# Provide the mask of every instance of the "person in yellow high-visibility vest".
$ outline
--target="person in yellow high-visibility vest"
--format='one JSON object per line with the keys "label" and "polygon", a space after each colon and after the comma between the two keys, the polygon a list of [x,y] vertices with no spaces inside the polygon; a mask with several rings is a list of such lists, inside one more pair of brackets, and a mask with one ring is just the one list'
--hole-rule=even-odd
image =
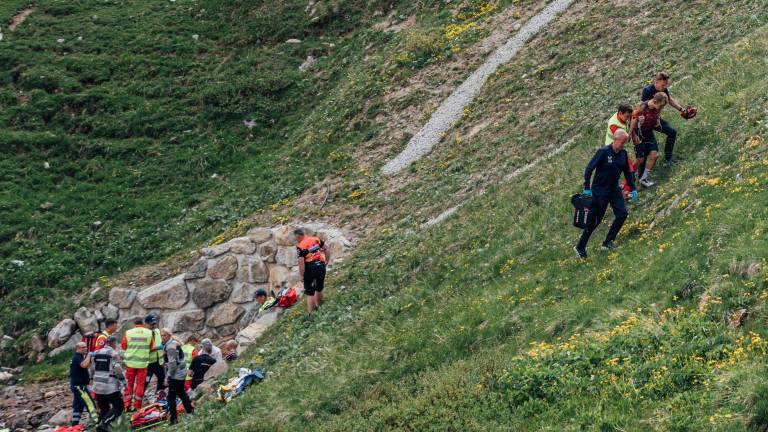
{"label": "person in yellow high-visibility vest", "polygon": [[[185,344],[181,346],[188,371],[190,371],[190,368],[192,361],[197,354],[198,350],[197,346],[199,342],[198,338],[194,335],[190,335],[187,339]],[[184,387],[185,391],[189,391],[191,389],[192,379],[192,374],[189,372],[185,379]]]}
{"label": "person in yellow high-visibility vest", "polygon": [[124,336],[122,341],[121,346],[124,351],[125,377],[127,382],[124,394],[124,405],[127,411],[132,408],[140,409],[142,405],[147,369],[150,359],[150,352],[155,346],[155,342],[153,332],[149,329],[145,327],[141,318],[137,318],[134,322],[134,327],[127,331]]}
{"label": "person in yellow high-visibility vest", "polygon": [[[618,106],[617,110],[608,121],[606,131],[604,145],[612,145],[613,141],[613,137],[617,130],[622,130],[625,132],[630,133],[629,128],[633,109],[629,104],[623,103]],[[625,200],[631,192],[631,189],[626,179],[625,179],[622,186],[621,186]],[[628,157],[630,172],[634,173],[635,169],[633,161]]]}
{"label": "person in yellow high-visibility vest", "polygon": [[158,326],[158,318],[153,314],[145,316],[144,323],[152,332],[156,345],[150,350],[149,363],[147,367],[147,374],[145,380],[145,388],[149,386],[152,376],[156,376],[156,400],[165,400],[165,375],[163,347],[161,336],[161,332]]}

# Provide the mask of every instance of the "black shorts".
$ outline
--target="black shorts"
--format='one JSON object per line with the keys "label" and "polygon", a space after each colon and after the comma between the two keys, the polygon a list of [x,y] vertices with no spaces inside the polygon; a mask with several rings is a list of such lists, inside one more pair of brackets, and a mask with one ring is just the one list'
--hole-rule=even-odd
{"label": "black shorts", "polygon": [[316,262],[305,263],[304,278],[304,291],[305,295],[311,296],[318,292],[322,292],[324,288],[324,281],[326,272],[326,268],[325,264]]}
{"label": "black shorts", "polygon": [[642,143],[640,144],[634,145],[634,147],[636,158],[643,158],[649,155],[653,151],[658,151],[658,144],[655,137],[653,130],[648,131],[643,131],[642,136]]}

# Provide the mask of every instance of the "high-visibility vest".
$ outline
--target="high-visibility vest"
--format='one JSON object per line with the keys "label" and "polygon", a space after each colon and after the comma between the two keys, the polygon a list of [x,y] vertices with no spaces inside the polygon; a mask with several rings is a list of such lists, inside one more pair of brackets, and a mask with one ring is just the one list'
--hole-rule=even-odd
{"label": "high-visibility vest", "polygon": [[609,145],[613,143],[613,134],[611,131],[611,126],[616,126],[628,133],[628,125],[620,120],[618,118],[618,113],[614,113],[614,115],[609,119],[606,131],[605,141],[605,145]]}
{"label": "high-visibility vest", "polygon": [[195,346],[190,344],[185,344],[181,346],[181,348],[184,354],[184,358],[187,366],[187,368],[189,368],[191,364],[193,355],[192,355],[195,348]]}
{"label": "high-visibility vest", "polygon": [[161,337],[160,330],[156,328],[152,331],[154,335],[155,345],[156,350],[150,352],[149,362],[152,363],[158,362],[160,366],[164,364],[164,354],[162,349],[160,345]]}
{"label": "high-visibility vest", "polygon": [[124,355],[124,362],[127,367],[139,369],[146,368],[150,360],[150,347],[153,334],[151,330],[144,327],[136,327],[126,331],[126,349]]}

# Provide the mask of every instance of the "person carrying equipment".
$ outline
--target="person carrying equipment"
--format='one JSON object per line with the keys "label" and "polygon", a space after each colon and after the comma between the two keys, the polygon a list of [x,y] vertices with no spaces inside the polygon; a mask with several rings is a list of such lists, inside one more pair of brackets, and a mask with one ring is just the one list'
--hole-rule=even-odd
{"label": "person carrying equipment", "polygon": [[167,384],[169,389],[167,399],[170,423],[172,425],[177,423],[177,410],[176,401],[177,397],[181,399],[186,413],[193,414],[194,410],[188,395],[184,389],[184,383],[187,372],[183,349],[181,349],[181,343],[173,337],[170,329],[165,328],[161,330],[161,335],[164,346],[164,356],[168,367]]}
{"label": "person carrying equipment", "polygon": [[[633,176],[629,169],[628,156],[624,147],[630,136],[624,130],[616,130],[612,144],[599,148],[585,169],[583,195],[593,197],[585,228],[578,243],[574,248],[578,256],[584,260],[587,256],[586,247],[591,235],[600,223],[609,204],[614,212],[614,220],[609,229],[602,247],[605,251],[615,249],[614,241],[628,214],[622,193],[618,185],[619,178],[623,173],[630,186],[633,203],[637,201],[637,193]],[[592,182],[593,171],[596,175]]]}
{"label": "person carrying equipment", "polygon": [[118,326],[117,321],[113,319],[106,319],[105,322],[105,326],[104,330],[100,333],[98,335],[95,342],[96,348],[94,351],[104,348],[109,337],[117,332]]}
{"label": "person carrying equipment", "polygon": [[304,285],[304,293],[307,298],[307,307],[309,315],[321,305],[323,298],[324,281],[326,273],[326,255],[327,249],[323,241],[316,237],[307,235],[303,229],[295,229],[294,233],[297,244],[298,264],[300,277]]}
{"label": "person carrying equipment", "polygon": [[92,360],[91,353],[88,353],[87,343],[81,341],[76,344],[74,353],[70,363],[70,389],[73,393],[72,414],[70,425],[73,426],[79,425],[82,416],[82,412],[87,409],[94,421],[98,422],[98,414],[96,411],[95,404],[90,394],[88,387],[90,376],[88,372],[88,368]]}
{"label": "person carrying equipment", "polygon": [[659,126],[661,117],[661,111],[666,104],[668,99],[665,93],[659,92],[651,100],[642,103],[633,111],[630,126],[635,149],[636,159],[637,173],[640,179],[640,184],[646,187],[650,187],[654,185],[650,176],[652,170],[658,157],[658,145],[654,133],[654,129]]}
{"label": "person carrying equipment", "polygon": [[100,421],[97,428],[97,432],[107,432],[111,423],[121,415],[124,409],[121,393],[121,382],[125,381],[124,373],[120,364],[120,358],[116,348],[117,338],[110,335],[106,340],[103,347],[92,354],[90,368],[93,378],[93,388],[100,412]]}
{"label": "person carrying equipment", "polygon": [[[641,92],[641,101],[646,102],[654,98],[655,94],[661,92],[667,96],[669,105],[676,109],[684,119],[689,119],[694,118],[697,112],[697,108],[693,106],[689,106],[685,108],[675,99],[670,94],[668,89],[669,85],[669,75],[663,72],[656,73],[653,83],[643,88]],[[659,125],[653,129],[667,136],[664,151],[666,162],[671,161],[676,138],[676,131],[665,119],[660,119]]]}
{"label": "person carrying equipment", "polygon": [[124,394],[124,407],[129,411],[132,407],[138,410],[142,405],[145,383],[150,356],[150,352],[155,346],[155,339],[152,331],[144,326],[143,320],[137,317],[134,321],[134,327],[127,331],[124,336],[122,341],[121,346],[124,351],[125,377],[127,382]]}
{"label": "person carrying equipment", "polygon": [[145,380],[145,389],[149,386],[152,376],[156,376],[156,400],[161,400],[165,398],[165,372],[163,356],[163,345],[159,342],[161,339],[160,330],[157,326],[159,321],[154,314],[150,314],[145,317],[144,322],[147,327],[152,330],[154,340],[158,343],[150,350],[149,361],[147,368],[147,374]]}

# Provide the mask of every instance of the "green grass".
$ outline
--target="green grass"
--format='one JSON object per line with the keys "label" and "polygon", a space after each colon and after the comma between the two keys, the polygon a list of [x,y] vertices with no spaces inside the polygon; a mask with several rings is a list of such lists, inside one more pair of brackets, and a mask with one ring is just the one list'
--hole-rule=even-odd
{"label": "green grass", "polygon": [[24,366],[20,378],[25,381],[30,382],[43,382],[57,380],[68,379],[69,375],[69,364],[73,354],[72,352],[66,352],[46,359],[40,363]]}

